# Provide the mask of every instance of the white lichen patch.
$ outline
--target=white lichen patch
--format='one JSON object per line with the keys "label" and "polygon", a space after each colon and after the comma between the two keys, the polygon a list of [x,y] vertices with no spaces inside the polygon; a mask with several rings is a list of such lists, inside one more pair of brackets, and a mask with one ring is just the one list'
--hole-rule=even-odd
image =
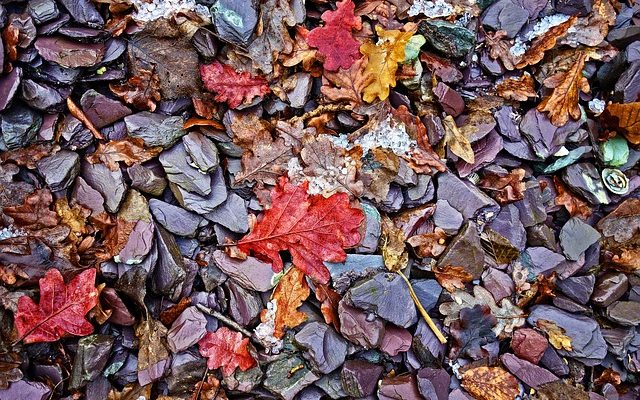
{"label": "white lichen patch", "polygon": [[454,7],[448,3],[443,0],[427,1],[429,0],[414,0],[413,4],[408,11],[408,16],[416,16],[422,14],[429,18],[436,18],[447,17],[453,15],[455,11]]}
{"label": "white lichen patch", "polygon": [[368,152],[370,149],[383,147],[390,150],[399,155],[408,155],[417,146],[417,142],[411,138],[407,132],[404,124],[394,120],[390,115],[368,132],[354,141],[353,145],[358,145],[362,148],[364,153]]}
{"label": "white lichen patch", "polygon": [[6,226],[8,227],[1,228],[0,231],[0,240],[3,240],[18,237],[25,236],[26,234],[25,232],[19,229],[12,226]]}
{"label": "white lichen patch", "polygon": [[283,340],[274,337],[275,325],[275,319],[277,308],[277,300],[273,300],[268,302],[266,307],[265,322],[261,322],[254,330],[255,337],[265,349],[268,354],[279,354],[279,353],[283,346]]}
{"label": "white lichen patch", "polygon": [[135,20],[141,22],[148,22],[163,18],[170,18],[178,14],[183,13],[194,12],[199,16],[206,20],[210,20],[210,13],[208,8],[200,4],[197,4],[195,0],[131,0],[136,10],[132,15]]}

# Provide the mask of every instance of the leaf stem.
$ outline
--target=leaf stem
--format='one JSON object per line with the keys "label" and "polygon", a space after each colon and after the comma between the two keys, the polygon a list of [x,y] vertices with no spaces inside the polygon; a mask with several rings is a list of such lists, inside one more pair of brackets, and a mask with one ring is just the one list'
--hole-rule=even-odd
{"label": "leaf stem", "polygon": [[240,332],[251,339],[253,334],[235,322],[217,311],[214,310],[200,304],[197,304],[197,308],[201,311],[216,318]]}
{"label": "leaf stem", "polygon": [[422,305],[413,288],[410,282],[404,274],[400,271],[396,271],[397,274],[400,275],[407,285],[412,299],[426,322],[438,339],[442,344],[446,344],[447,340],[440,330],[435,324]]}

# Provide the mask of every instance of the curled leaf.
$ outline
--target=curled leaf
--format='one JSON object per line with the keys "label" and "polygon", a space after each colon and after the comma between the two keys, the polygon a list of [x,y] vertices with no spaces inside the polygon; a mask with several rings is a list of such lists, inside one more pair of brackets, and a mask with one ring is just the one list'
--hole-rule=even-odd
{"label": "curled leaf", "polygon": [[471,165],[475,162],[475,156],[469,140],[458,128],[455,121],[452,116],[448,115],[442,120],[445,131],[445,136],[443,140],[443,145],[448,145],[450,151]]}

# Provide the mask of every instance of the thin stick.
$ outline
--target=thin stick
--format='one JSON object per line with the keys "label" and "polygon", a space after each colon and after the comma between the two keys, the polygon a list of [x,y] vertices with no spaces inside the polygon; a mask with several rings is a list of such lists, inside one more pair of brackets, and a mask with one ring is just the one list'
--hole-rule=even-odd
{"label": "thin stick", "polygon": [[426,322],[438,339],[442,344],[446,344],[447,340],[428,314],[427,312],[421,304],[419,299],[416,294],[410,282],[402,272],[398,271],[396,273],[401,276],[407,285],[412,299]]}
{"label": "thin stick", "polygon": [[294,117],[288,120],[290,123],[294,123],[318,116],[326,112],[334,112],[350,110],[353,108],[349,105],[337,104],[330,104],[328,105],[321,105],[315,109],[311,111],[304,113],[303,115]]}
{"label": "thin stick", "polygon": [[247,330],[232,320],[220,313],[216,311],[202,305],[198,303],[197,308],[200,310],[218,319],[224,323],[232,327],[236,330],[242,333],[247,337],[252,338],[252,333]]}

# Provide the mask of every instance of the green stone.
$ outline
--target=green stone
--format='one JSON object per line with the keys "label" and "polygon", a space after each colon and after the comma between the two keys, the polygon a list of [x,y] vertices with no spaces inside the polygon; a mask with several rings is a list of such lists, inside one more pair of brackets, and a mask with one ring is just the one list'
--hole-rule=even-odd
{"label": "green stone", "polygon": [[608,166],[618,167],[623,165],[627,162],[629,155],[629,147],[625,138],[621,136],[617,136],[599,145],[603,158],[603,162]]}
{"label": "green stone", "polygon": [[418,31],[425,36],[428,43],[434,48],[446,56],[454,58],[461,58],[474,48],[476,42],[474,33],[468,29],[445,21],[435,20],[426,20],[421,22]]}
{"label": "green stone", "polygon": [[425,36],[420,35],[415,35],[410,38],[405,47],[405,56],[404,63],[410,62],[418,57],[421,48],[426,42]]}

